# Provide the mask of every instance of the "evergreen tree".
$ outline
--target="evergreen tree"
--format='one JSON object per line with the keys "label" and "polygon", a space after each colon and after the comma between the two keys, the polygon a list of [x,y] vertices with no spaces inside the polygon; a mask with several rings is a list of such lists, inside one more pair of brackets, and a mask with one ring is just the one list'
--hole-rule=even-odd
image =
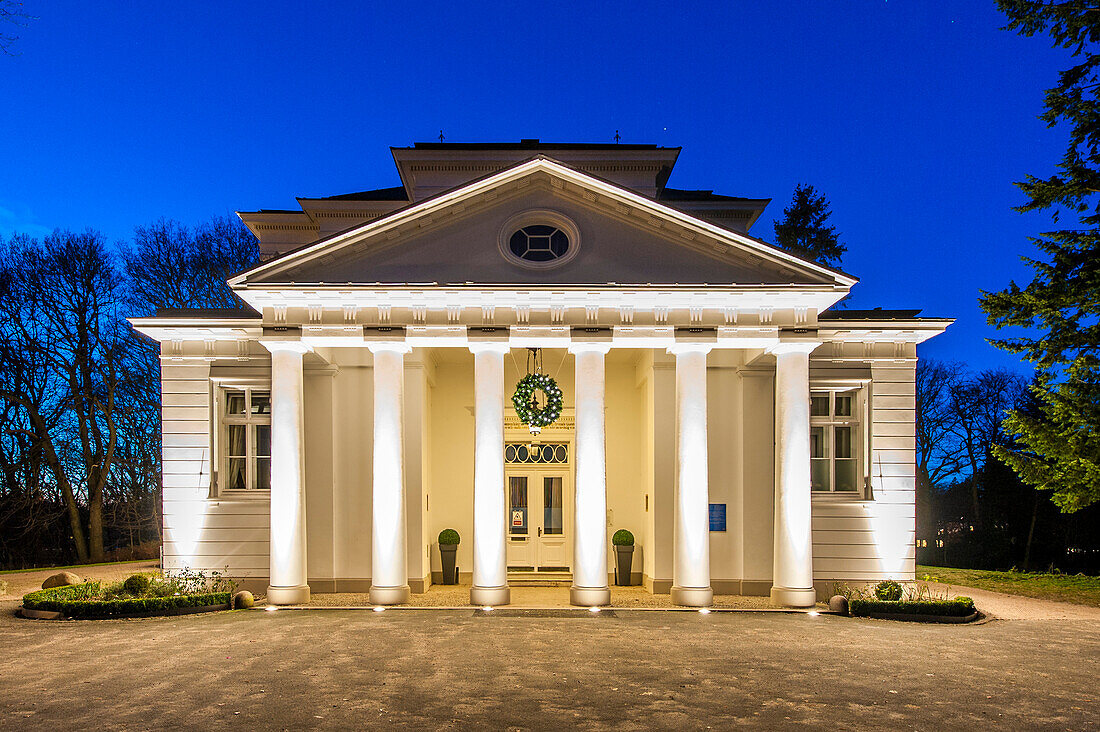
{"label": "evergreen tree", "polygon": [[846,248],[839,240],[839,235],[835,227],[827,223],[831,215],[830,204],[823,194],[819,194],[811,184],[796,184],[790,207],[784,208],[784,218],[773,225],[778,247],[798,256],[832,266],[838,266]]}
{"label": "evergreen tree", "polygon": [[1024,328],[1022,336],[995,340],[995,344],[1036,364],[1037,378],[1031,389],[1039,405],[1038,413],[1011,412],[1004,425],[1016,439],[1015,447],[999,447],[994,451],[1029,484],[1052,493],[1052,499],[1064,512],[1073,512],[1100,500],[1100,233],[1100,12],[1093,1],[998,0],[999,9],[1010,18],[1006,28],[1025,36],[1047,33],[1057,47],[1068,49],[1078,63],[1060,74],[1058,84],[1046,92],[1045,110],[1039,119],[1069,131],[1068,145],[1054,175],[1044,179],[1029,175],[1019,185],[1029,199],[1017,211],[1049,211],[1055,223],[1064,215],[1076,219],[1075,226],[1045,233],[1033,240],[1042,256],[1025,259],[1034,272],[1032,281],[1022,287],[1013,282],[1003,291],[982,294],[981,303],[992,326]]}

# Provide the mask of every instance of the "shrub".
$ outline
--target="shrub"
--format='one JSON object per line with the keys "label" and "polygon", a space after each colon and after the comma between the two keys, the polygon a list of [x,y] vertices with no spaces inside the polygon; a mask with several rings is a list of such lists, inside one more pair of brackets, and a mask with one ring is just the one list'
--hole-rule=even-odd
{"label": "shrub", "polygon": [[633,546],[635,542],[633,534],[629,530],[623,529],[619,529],[614,534],[612,538],[612,542],[614,546]]}
{"label": "shrub", "polygon": [[883,601],[897,601],[901,600],[902,594],[902,586],[897,582],[893,580],[885,580],[876,585],[874,591],[876,598]]}
{"label": "shrub", "polygon": [[32,592],[23,597],[23,607],[27,609],[59,612],[70,618],[101,618],[131,615],[165,613],[185,608],[230,604],[231,596],[230,592],[220,592],[160,597],[128,598],[108,600],[96,599],[103,593],[99,582],[90,582],[82,585],[67,586]]}
{"label": "shrub", "polygon": [[193,570],[186,568],[171,571],[164,579],[165,589],[150,594],[167,596],[222,592],[234,593],[238,584],[218,571]]}
{"label": "shrub", "polygon": [[849,615],[859,617],[867,617],[873,613],[888,614],[905,614],[956,617],[965,617],[975,613],[975,607],[971,598],[961,596],[948,600],[910,601],[892,601],[861,599],[852,599],[849,603]]}
{"label": "shrub", "polygon": [[438,543],[442,545],[458,545],[460,542],[460,534],[455,530],[450,528],[442,530],[438,536]]}
{"label": "shrub", "polygon": [[142,597],[148,594],[154,578],[149,575],[140,573],[129,576],[123,583],[122,589],[127,593],[135,597]]}

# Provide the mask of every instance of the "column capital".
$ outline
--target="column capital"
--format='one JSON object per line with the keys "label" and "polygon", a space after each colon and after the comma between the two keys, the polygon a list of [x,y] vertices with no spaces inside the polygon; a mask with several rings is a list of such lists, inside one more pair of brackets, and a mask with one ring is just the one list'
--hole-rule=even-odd
{"label": "column capital", "polygon": [[708,354],[714,347],[715,343],[693,342],[675,343],[666,348],[666,352],[671,355],[678,355],[688,353],[693,353]]}
{"label": "column capital", "polygon": [[487,341],[483,342],[472,342],[468,344],[469,351],[475,354],[482,353],[494,353],[507,354],[511,349],[511,345],[507,342],[502,342],[498,341],[492,342]]}
{"label": "column capital", "polygon": [[312,347],[300,341],[284,340],[259,340],[260,344],[269,351],[273,353],[277,351],[286,352],[293,352],[303,354],[313,351]]}
{"label": "column capital", "polygon": [[392,352],[402,354],[406,354],[412,351],[412,346],[403,341],[373,341],[367,343],[366,346],[371,353],[388,352]]}
{"label": "column capital", "polygon": [[797,353],[809,354],[821,345],[822,341],[803,341],[781,341],[767,349],[767,352],[775,355],[779,355]]}
{"label": "column capital", "polygon": [[572,354],[585,353],[585,352],[607,354],[611,349],[611,344],[606,342],[572,342],[568,347],[568,352]]}

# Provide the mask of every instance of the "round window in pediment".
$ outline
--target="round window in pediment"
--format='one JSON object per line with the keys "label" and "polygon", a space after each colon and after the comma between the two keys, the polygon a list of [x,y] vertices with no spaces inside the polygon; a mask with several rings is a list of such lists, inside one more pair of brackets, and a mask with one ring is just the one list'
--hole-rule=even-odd
{"label": "round window in pediment", "polygon": [[523,227],[512,234],[509,241],[509,248],[515,256],[526,261],[536,263],[543,263],[550,262],[565,256],[569,248],[569,238],[562,230],[550,225],[536,224]]}
{"label": "round window in pediment", "polygon": [[532,210],[515,215],[507,221],[500,232],[499,247],[505,258],[523,268],[544,269],[561,265],[575,256],[579,245],[579,231],[572,221],[557,211],[543,210]]}

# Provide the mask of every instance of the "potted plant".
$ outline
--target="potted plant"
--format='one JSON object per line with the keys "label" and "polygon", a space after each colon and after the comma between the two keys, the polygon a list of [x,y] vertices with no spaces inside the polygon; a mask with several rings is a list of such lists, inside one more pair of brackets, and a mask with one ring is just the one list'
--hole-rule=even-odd
{"label": "potted plant", "polygon": [[442,567],[442,584],[447,585],[457,584],[456,561],[456,554],[460,539],[460,535],[456,530],[448,528],[440,532],[438,538]]}
{"label": "potted plant", "polygon": [[617,563],[616,584],[620,586],[631,586],[632,555],[634,551],[634,536],[629,530],[619,529],[613,535],[612,542],[616,549]]}

